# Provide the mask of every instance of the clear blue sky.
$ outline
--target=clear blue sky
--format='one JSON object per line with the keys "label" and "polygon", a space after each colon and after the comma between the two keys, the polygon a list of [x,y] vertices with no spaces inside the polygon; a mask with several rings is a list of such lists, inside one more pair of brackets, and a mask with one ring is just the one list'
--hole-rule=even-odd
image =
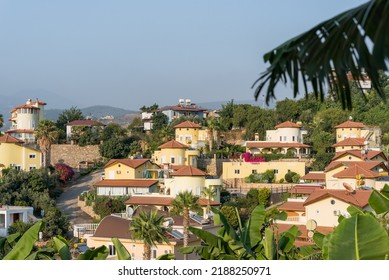
{"label": "clear blue sky", "polygon": [[[0,0],[0,97],[21,95],[20,105],[25,102],[25,97],[45,99],[49,108],[68,108],[71,104],[80,108],[92,105],[107,105],[136,110],[143,105],[174,105],[181,98],[188,98],[196,103],[227,100],[253,100],[254,90],[250,88],[258,75],[266,69],[263,59],[263,54],[292,37],[311,28],[316,24],[345,10],[360,5],[368,0],[327,0],[323,1],[303,0],[242,0],[238,1],[216,0],[133,1],[129,0]],[[277,95],[278,99],[292,97],[291,90],[284,88]]]}

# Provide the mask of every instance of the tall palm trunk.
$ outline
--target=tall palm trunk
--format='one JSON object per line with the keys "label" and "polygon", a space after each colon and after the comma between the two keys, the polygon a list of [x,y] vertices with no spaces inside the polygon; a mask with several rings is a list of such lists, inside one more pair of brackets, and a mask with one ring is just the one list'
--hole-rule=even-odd
{"label": "tall palm trunk", "polygon": [[144,243],[144,244],[143,248],[144,246],[143,260],[150,260],[151,258],[151,247],[146,243]]}
{"label": "tall palm trunk", "polygon": [[[184,247],[187,247],[189,242],[189,234],[188,230],[189,224],[189,208],[184,208],[183,215],[183,231],[184,235],[183,244]],[[184,254],[184,260],[186,260],[188,259],[188,255],[186,254]]]}

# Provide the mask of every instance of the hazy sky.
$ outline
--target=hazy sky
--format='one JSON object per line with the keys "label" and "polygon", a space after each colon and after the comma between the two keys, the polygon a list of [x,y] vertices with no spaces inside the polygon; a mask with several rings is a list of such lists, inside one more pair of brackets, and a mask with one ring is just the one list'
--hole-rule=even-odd
{"label": "hazy sky", "polygon": [[[45,99],[48,104],[47,108],[66,108],[71,104],[82,108],[91,105],[107,105],[136,110],[143,105],[175,105],[180,98],[189,99],[196,103],[226,100],[253,100],[254,90],[250,88],[258,75],[266,69],[263,59],[263,54],[287,40],[307,30],[316,24],[345,10],[367,2],[355,0],[241,0],[237,1],[219,0],[166,0],[162,1],[140,0],[136,1],[126,0],[0,0],[0,97],[21,95],[19,105],[25,102],[25,97]],[[279,89],[278,98],[292,97],[290,89]]]}

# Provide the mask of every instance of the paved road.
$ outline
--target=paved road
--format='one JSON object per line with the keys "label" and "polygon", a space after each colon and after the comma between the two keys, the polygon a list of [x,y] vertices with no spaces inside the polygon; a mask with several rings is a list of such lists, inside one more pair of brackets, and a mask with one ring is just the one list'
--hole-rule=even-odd
{"label": "paved road", "polygon": [[92,218],[80,209],[77,205],[78,196],[84,191],[89,190],[93,184],[101,179],[102,171],[98,171],[85,176],[80,178],[76,181],[74,185],[67,187],[57,200],[57,206],[61,211],[64,215],[68,216],[69,220],[71,224],[92,223]]}

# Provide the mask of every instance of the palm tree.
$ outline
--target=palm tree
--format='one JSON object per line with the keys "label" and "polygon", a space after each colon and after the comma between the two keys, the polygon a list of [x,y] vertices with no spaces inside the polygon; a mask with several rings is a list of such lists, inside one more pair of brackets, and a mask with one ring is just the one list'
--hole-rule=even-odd
{"label": "palm tree", "polygon": [[274,92],[276,85],[280,82],[286,83],[290,80],[293,85],[294,97],[298,96],[301,80],[306,94],[308,94],[307,82],[311,83],[316,98],[324,99],[324,84],[329,84],[337,98],[342,104],[344,108],[352,109],[351,95],[348,74],[352,76],[353,80],[358,81],[366,75],[371,79],[372,85],[377,91],[379,96],[385,100],[384,92],[380,85],[379,72],[388,70],[389,48],[389,5],[387,0],[372,0],[366,3],[342,13],[317,25],[308,31],[286,42],[264,55],[265,62],[269,62],[270,66],[255,82],[253,87],[257,85],[255,96],[257,100],[261,92],[267,83],[266,98],[267,103],[275,97]]}
{"label": "palm tree", "polygon": [[49,120],[44,120],[40,121],[38,126],[34,133],[34,135],[41,150],[43,155],[43,163],[46,168],[49,165],[50,161],[50,157],[49,157],[51,145],[57,140],[59,133],[58,129],[57,128],[53,122]]}
{"label": "palm tree", "polygon": [[142,211],[132,222],[129,229],[132,233],[135,239],[143,240],[144,244],[143,260],[151,260],[151,246],[156,246],[157,243],[165,243],[169,244],[169,239],[165,236],[169,229],[163,226],[164,218],[165,217],[157,213],[157,211],[150,211],[148,212]]}
{"label": "palm tree", "polygon": [[[177,215],[183,216],[183,229],[184,231],[183,246],[186,247],[188,246],[189,236],[188,227],[189,229],[189,218],[190,220],[189,214],[190,210],[195,211],[200,209],[200,207],[197,201],[198,201],[198,196],[194,195],[193,195],[191,191],[183,191],[185,192],[180,192],[176,197],[172,203],[173,208],[172,212],[176,214]],[[187,254],[184,254],[184,259],[187,260]]]}
{"label": "palm tree", "polygon": [[207,199],[207,213],[209,213],[211,208],[210,207],[210,202],[214,197],[215,199],[216,194],[216,190],[210,186],[211,187],[205,188],[201,191],[201,195],[205,198]]}

